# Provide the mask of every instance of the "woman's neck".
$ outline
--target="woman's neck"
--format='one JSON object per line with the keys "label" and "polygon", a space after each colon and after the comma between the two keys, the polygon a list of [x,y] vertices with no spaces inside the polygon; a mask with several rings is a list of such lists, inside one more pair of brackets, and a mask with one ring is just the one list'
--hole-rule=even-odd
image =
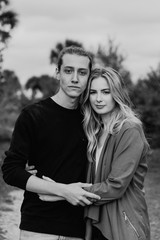
{"label": "woman's neck", "polygon": [[108,128],[108,123],[111,117],[110,114],[105,115],[103,117],[103,114],[101,118],[102,120],[103,128],[102,126],[103,131],[106,131]]}

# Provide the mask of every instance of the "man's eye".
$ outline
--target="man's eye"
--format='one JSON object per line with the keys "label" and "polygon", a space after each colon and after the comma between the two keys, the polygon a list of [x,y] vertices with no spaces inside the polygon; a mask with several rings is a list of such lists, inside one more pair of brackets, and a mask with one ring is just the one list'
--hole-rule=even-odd
{"label": "man's eye", "polygon": [[67,74],[73,73],[72,72],[72,70],[70,69],[66,69],[63,71]]}
{"label": "man's eye", "polygon": [[83,76],[87,75],[87,72],[85,71],[80,71],[79,74]]}

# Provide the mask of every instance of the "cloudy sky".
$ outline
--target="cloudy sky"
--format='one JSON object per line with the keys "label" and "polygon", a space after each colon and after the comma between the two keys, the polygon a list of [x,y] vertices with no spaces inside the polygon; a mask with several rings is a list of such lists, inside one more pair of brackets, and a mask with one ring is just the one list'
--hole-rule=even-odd
{"label": "cloudy sky", "polygon": [[9,41],[8,48],[5,52],[3,68],[13,70],[19,78],[22,85],[27,81],[29,77],[45,74],[54,75],[54,67],[49,62],[50,51],[54,48],[57,42],[63,42],[66,38],[79,41],[89,50],[96,51],[99,44],[107,46],[108,37],[114,39],[115,44],[119,46],[119,50],[126,58],[125,64],[127,68],[131,73],[134,81],[139,77],[143,77],[151,68],[155,69],[160,61],[160,0],[10,0],[10,8],[14,10],[18,15],[19,23],[12,33],[12,39]]}

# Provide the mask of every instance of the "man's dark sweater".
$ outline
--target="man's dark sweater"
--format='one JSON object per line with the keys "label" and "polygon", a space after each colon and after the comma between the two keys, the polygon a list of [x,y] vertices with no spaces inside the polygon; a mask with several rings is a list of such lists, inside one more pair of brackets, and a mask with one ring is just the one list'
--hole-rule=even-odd
{"label": "man's dark sweater", "polygon": [[[73,110],[64,108],[55,103],[51,98],[48,98],[25,108],[20,115],[16,123],[11,142],[10,149],[6,152],[6,156],[2,168],[4,179],[7,183],[25,190],[27,181],[31,174],[25,170],[25,165],[27,161],[29,165],[34,165],[38,172],[37,176],[42,178],[42,175],[52,178],[54,181],[67,184],[77,182],[85,182],[86,165],[87,161],[86,152],[87,141],[83,131],[82,124],[83,117],[80,113],[79,109]],[[47,202],[40,200],[37,194],[25,191],[24,198],[21,209],[21,219],[20,228],[24,230],[33,231],[41,233],[45,233],[59,235],[75,237],[84,237],[84,230],[83,207],[70,205],[67,201]]]}

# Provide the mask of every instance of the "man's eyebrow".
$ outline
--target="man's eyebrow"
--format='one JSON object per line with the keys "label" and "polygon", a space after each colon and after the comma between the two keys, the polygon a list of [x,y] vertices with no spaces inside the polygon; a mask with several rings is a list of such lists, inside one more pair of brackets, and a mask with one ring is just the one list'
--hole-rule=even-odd
{"label": "man's eyebrow", "polygon": [[87,68],[78,68],[78,71],[84,71],[88,72],[90,70]]}
{"label": "man's eyebrow", "polygon": [[[90,69],[86,68],[78,68],[78,70],[83,70],[88,71]],[[72,66],[64,66],[64,68],[69,68],[74,69],[74,67]]]}
{"label": "man's eyebrow", "polygon": [[81,70],[88,70],[88,68],[78,68]]}
{"label": "man's eyebrow", "polygon": [[75,67],[69,66],[64,66],[64,68],[72,68],[73,69]]}

